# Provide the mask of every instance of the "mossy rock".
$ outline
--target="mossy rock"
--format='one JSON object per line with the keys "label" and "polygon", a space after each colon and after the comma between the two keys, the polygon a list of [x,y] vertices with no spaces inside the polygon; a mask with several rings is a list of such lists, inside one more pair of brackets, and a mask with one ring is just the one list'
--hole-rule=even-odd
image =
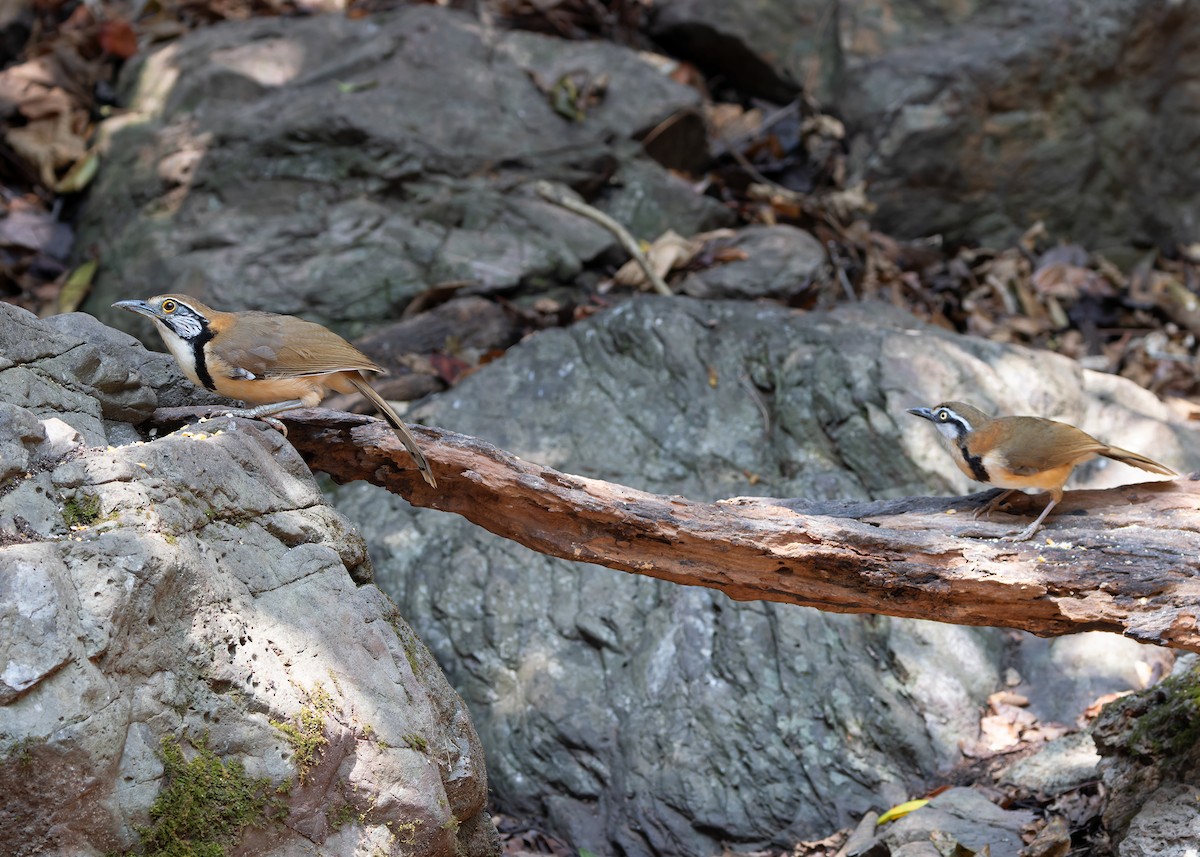
{"label": "mossy rock", "polygon": [[244,828],[264,826],[287,814],[278,791],[267,778],[248,778],[241,763],[235,760],[224,761],[201,740],[192,742],[197,754],[190,762],[186,760],[181,744],[167,736],[161,742],[159,753],[164,765],[165,785],[149,809],[151,824],[137,829],[140,841],[132,853],[149,857],[225,857],[228,847],[236,844]]}

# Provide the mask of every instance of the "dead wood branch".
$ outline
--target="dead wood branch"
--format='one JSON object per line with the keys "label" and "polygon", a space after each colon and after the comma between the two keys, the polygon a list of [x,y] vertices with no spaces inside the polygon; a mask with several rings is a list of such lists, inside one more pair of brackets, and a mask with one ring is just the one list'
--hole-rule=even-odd
{"label": "dead wood branch", "polygon": [[[312,467],[342,482],[364,479],[407,498],[413,505],[457,513],[490,531],[543,553],[690,585],[715,588],[735,599],[787,602],[835,612],[883,614],[961,624],[1020,628],[1045,637],[1099,629],[1166,646],[1200,652],[1200,485],[1186,479],[1106,490],[1070,492],[1037,540],[1019,545],[996,539],[1028,521],[999,513],[994,522],[974,521],[969,514],[988,494],[962,498],[918,498],[868,503],[829,503],[751,498],[702,503],[566,474],[523,460],[472,437],[423,426],[412,427],[438,477],[437,490],[424,483],[399,441],[382,420],[327,410],[283,413],[291,441]],[[172,427],[196,416],[196,409],[159,409],[154,421]]]}

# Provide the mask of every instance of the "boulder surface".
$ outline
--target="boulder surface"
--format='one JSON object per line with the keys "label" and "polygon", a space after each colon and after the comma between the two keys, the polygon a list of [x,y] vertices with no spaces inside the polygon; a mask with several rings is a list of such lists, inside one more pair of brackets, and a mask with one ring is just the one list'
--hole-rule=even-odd
{"label": "boulder surface", "polygon": [[[370,854],[487,855],[498,852],[495,831],[483,806],[488,792],[483,751],[461,700],[388,597],[373,585],[365,544],[352,525],[325,503],[311,474],[290,445],[275,433],[238,420],[142,442],[127,421],[147,416],[158,398],[146,377],[173,378],[173,363],[84,316],[44,323],[20,309],[0,306],[0,576],[0,793],[0,852],[15,855],[101,855],[146,842],[192,837],[262,855]],[[197,827],[185,809],[190,806],[207,820]]]}

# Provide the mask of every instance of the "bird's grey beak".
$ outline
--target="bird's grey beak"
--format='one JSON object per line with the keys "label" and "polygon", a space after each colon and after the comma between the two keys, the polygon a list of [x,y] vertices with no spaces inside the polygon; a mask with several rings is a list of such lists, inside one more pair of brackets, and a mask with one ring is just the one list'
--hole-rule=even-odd
{"label": "bird's grey beak", "polygon": [[935,420],[934,418],[932,410],[928,408],[912,408],[907,410],[907,413],[921,417],[931,421]]}
{"label": "bird's grey beak", "polygon": [[153,319],[157,317],[157,314],[152,306],[143,300],[124,300],[112,304],[112,307],[118,308],[144,315]]}

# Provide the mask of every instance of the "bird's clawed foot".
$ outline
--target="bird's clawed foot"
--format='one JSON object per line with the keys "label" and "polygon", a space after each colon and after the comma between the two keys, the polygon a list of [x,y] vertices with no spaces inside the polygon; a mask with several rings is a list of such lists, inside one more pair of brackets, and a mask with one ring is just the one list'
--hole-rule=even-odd
{"label": "bird's clawed foot", "polygon": [[259,417],[260,421],[265,423],[280,432],[285,439],[288,437],[288,430],[285,424],[276,418],[270,417]]}
{"label": "bird's clawed foot", "polygon": [[288,430],[284,423],[274,417],[263,415],[256,413],[256,409],[231,410],[222,414],[223,416],[249,419],[265,423],[282,434],[284,438],[288,438]]}
{"label": "bird's clawed foot", "polygon": [[1017,542],[1028,541],[1037,532],[1040,527],[1040,520],[1039,520],[1020,531],[1001,537],[1001,541]]}
{"label": "bird's clawed foot", "polygon": [[973,514],[973,518],[978,520],[981,516],[986,519],[990,519],[990,515],[994,511],[1013,494],[1016,493],[1014,489],[1009,489],[1001,492],[993,497],[984,505],[978,508]]}
{"label": "bird's clawed foot", "polygon": [[1031,538],[1040,528],[1042,523],[1058,503],[1058,499],[1052,498],[1050,502],[1033,522],[1023,530],[1016,534],[1004,537],[1002,540],[1016,542],[1025,541]]}
{"label": "bird's clawed foot", "polygon": [[[982,517],[989,519],[992,512],[1007,501],[1011,495],[1018,493],[1016,489],[1009,489],[997,494],[986,503],[975,511],[973,516],[976,520]],[[1015,542],[1027,541],[1038,531],[1042,522],[1054,504],[1052,502],[1048,508],[1032,523],[1022,530],[1014,532],[1002,537],[1001,540]]]}

